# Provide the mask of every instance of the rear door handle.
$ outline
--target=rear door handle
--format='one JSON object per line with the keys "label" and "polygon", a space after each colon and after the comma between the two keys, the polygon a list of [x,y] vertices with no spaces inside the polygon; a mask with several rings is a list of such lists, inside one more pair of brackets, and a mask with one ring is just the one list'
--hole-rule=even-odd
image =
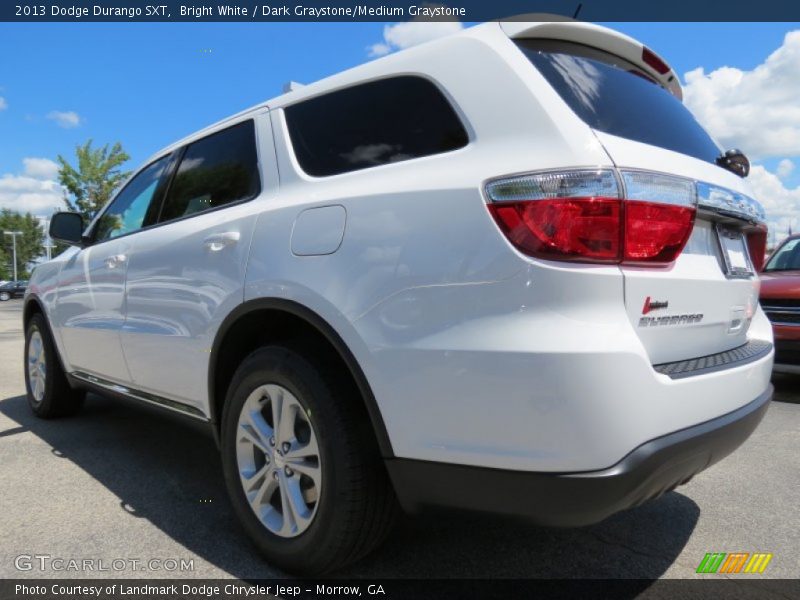
{"label": "rear door handle", "polygon": [[107,268],[112,269],[117,268],[125,263],[128,257],[124,254],[118,254],[107,257],[104,262]]}
{"label": "rear door handle", "polygon": [[240,240],[240,232],[236,231],[228,232],[213,234],[205,238],[203,244],[209,250],[213,252],[217,252],[229,246],[235,245]]}

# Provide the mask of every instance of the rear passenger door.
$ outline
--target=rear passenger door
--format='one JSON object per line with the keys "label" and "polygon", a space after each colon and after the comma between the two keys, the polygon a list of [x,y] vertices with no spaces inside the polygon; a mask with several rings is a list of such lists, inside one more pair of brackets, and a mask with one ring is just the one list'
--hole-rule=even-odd
{"label": "rear passenger door", "polygon": [[205,413],[208,359],[215,334],[223,318],[243,300],[244,277],[250,242],[260,203],[276,184],[272,138],[268,116],[265,111],[218,130],[190,143],[179,152],[178,165],[167,187],[157,225],[137,236],[136,247],[129,263],[126,290],[126,319],[121,335],[124,354],[132,376],[134,388],[190,406]]}

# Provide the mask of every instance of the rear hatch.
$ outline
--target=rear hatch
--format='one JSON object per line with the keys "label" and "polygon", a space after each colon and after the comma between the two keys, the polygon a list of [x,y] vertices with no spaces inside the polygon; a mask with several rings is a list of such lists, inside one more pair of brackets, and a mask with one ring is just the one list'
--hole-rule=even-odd
{"label": "rear hatch", "polygon": [[661,59],[635,41],[599,27],[574,24],[561,24],[537,29],[548,39],[538,38],[536,25],[513,41],[575,114],[590,127],[618,170],[626,198],[647,198],[647,179],[624,175],[645,172],[667,174],[687,183],[697,207],[694,226],[682,252],[672,262],[657,266],[619,265],[624,277],[624,297],[627,314],[653,364],[696,358],[736,348],[747,342],[747,331],[758,302],[759,282],[755,274],[766,239],[763,210],[750,196],[744,179],[715,163],[722,151],[680,101],[681,91],[673,72]]}

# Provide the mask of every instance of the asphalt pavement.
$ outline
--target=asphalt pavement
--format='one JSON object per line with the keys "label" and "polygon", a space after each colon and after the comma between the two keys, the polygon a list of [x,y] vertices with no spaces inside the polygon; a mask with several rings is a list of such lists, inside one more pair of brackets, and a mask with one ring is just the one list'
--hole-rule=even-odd
{"label": "asphalt pavement", "polygon": [[[0,577],[124,577],[263,578],[284,576],[258,556],[234,517],[225,492],[216,445],[203,428],[147,407],[91,396],[80,416],[54,421],[39,420],[30,413],[24,396],[21,300],[0,304]],[[482,515],[449,514],[403,519],[385,545],[368,558],[338,575],[363,577],[578,578],[690,578],[707,552],[768,552],[774,555],[762,577],[800,578],[800,376],[775,376],[776,397],[757,432],[735,453],[671,494],[593,526],[579,529],[548,529]],[[81,562],[79,570],[70,570],[70,558]]]}

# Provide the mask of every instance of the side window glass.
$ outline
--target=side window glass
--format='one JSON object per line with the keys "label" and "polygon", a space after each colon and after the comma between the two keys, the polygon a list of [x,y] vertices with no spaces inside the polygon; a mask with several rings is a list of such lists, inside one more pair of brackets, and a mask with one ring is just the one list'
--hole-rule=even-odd
{"label": "side window glass", "polygon": [[190,144],[186,149],[174,178],[170,185],[159,222],[187,216],[234,202],[250,199],[257,195],[260,189],[254,123],[251,119]]}
{"label": "side window glass", "polygon": [[169,155],[156,161],[144,169],[130,181],[114,199],[108,208],[99,219],[95,228],[95,242],[109,239],[141,229],[162,177],[169,163]]}
{"label": "side window glass", "polygon": [[456,112],[441,91],[429,80],[415,76],[400,76],[357,85],[300,102],[285,109],[288,129],[295,155],[303,171],[310,175],[320,177],[334,175],[451,151],[467,145],[468,135]]}

